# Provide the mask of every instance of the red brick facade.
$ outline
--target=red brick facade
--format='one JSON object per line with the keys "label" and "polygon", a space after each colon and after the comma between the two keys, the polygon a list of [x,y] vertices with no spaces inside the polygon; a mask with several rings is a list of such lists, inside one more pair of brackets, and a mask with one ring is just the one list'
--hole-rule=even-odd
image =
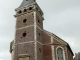
{"label": "red brick facade", "polygon": [[51,46],[43,46],[43,60],[52,60],[52,51]]}
{"label": "red brick facade", "polygon": [[[60,48],[62,49],[63,55],[63,60],[73,60],[73,55],[72,51],[69,46],[68,43],[67,43],[55,35],[51,33],[44,30],[43,27],[43,19],[39,12],[35,10],[32,11],[27,13],[22,12],[21,16],[20,14],[17,14],[16,17],[16,27],[15,38],[13,42],[11,42],[11,43],[10,51],[12,55],[12,60],[21,60],[18,58],[25,58],[29,57],[29,60],[59,60],[57,53],[57,49]],[[24,60],[26,59],[21,59]]]}

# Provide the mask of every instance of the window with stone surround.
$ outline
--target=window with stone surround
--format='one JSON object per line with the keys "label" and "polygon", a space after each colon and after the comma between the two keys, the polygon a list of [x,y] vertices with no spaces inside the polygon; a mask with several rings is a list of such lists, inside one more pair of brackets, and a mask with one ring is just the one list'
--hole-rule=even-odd
{"label": "window with stone surround", "polygon": [[57,50],[57,60],[63,60],[63,52],[62,48],[59,47]]}

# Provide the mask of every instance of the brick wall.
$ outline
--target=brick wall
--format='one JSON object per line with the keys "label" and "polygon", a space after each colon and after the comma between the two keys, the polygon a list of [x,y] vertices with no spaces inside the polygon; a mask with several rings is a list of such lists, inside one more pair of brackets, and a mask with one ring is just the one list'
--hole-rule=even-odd
{"label": "brick wall", "polygon": [[38,16],[40,15],[36,14],[36,18],[37,24],[39,27],[43,29],[43,20]]}
{"label": "brick wall", "polygon": [[30,54],[30,60],[35,60],[34,56],[35,58],[35,54],[34,43],[26,43],[24,44],[20,44],[15,46],[15,51],[14,55],[15,53],[14,60],[18,60],[18,56],[21,54]]}
{"label": "brick wall", "polygon": [[48,35],[43,32],[42,33],[42,38],[43,44],[46,44],[51,43],[51,36]]}
{"label": "brick wall", "polygon": [[37,43],[37,60],[43,60],[43,46],[41,44]]}
{"label": "brick wall", "polygon": [[[32,13],[24,14],[26,15],[22,15],[18,17],[17,16],[16,24],[16,28],[19,28],[31,25],[35,24],[34,23],[34,16],[33,11]],[[24,20],[25,18],[26,20],[27,21]]]}
{"label": "brick wall", "polygon": [[38,27],[37,30],[37,41],[41,43],[43,43],[42,36],[42,32]]}
{"label": "brick wall", "polygon": [[51,46],[43,46],[43,60],[52,60],[52,53]]}
{"label": "brick wall", "polygon": [[[34,27],[33,26],[31,27],[25,28],[17,30],[16,33],[15,38],[16,40],[15,41],[16,43],[20,43],[25,42],[34,41]],[[23,34],[26,33],[26,36],[24,38]]]}
{"label": "brick wall", "polygon": [[73,60],[73,56],[69,50],[70,49],[67,49],[68,59],[69,60]]}

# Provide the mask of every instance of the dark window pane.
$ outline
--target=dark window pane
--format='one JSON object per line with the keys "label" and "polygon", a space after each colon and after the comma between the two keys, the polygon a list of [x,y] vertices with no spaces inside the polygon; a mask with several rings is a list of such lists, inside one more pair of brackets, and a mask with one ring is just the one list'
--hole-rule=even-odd
{"label": "dark window pane", "polygon": [[58,60],[63,60],[63,52],[62,48],[58,48],[57,50],[57,54]]}

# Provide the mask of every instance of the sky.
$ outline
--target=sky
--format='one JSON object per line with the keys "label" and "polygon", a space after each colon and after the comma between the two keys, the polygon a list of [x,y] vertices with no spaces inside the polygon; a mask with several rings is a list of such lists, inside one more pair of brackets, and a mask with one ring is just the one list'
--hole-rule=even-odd
{"label": "sky", "polygon": [[[36,0],[36,1],[44,13],[44,19],[45,19],[43,23],[44,29],[45,30],[46,30],[54,34],[55,34],[62,39],[67,42],[68,42],[73,52],[73,53],[77,53],[80,52],[80,46],[79,48],[80,44],[80,0]],[[9,51],[10,49],[10,42],[14,39],[15,33],[15,20],[16,20],[14,16],[16,14],[15,9],[19,7],[23,0],[0,0],[0,60],[11,60],[11,55]]]}

